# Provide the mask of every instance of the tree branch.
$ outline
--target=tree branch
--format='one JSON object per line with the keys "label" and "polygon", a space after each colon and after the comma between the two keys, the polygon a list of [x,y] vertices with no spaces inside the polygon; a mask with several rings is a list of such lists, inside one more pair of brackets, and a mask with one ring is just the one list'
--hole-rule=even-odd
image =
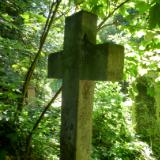
{"label": "tree branch", "polygon": [[44,27],[43,32],[41,36],[40,41],[42,40],[44,35],[46,32],[50,18],[51,18],[51,15],[53,11],[53,8],[56,3],[57,2],[53,2],[51,5],[47,19]]}
{"label": "tree branch", "polygon": [[34,132],[38,127],[46,112],[49,108],[51,105],[55,100],[58,96],[62,90],[62,85],[53,97],[46,106],[45,106],[43,111],[34,125],[31,131],[27,137],[26,140],[26,151],[25,160],[28,160],[29,158],[30,147],[31,147],[32,136]]}
{"label": "tree branch", "polygon": [[98,25],[97,30],[98,31],[102,29],[100,28],[103,28],[104,23],[113,15],[114,15],[115,12],[125,4],[131,0],[125,0],[125,1],[118,5],[113,11],[109,13],[107,17],[103,19],[103,21]]}
{"label": "tree branch", "polygon": [[46,106],[41,114],[39,118],[35,124],[31,132],[29,133],[33,134],[33,133],[37,128],[44,115],[51,105],[55,100],[62,90],[62,87],[60,87],[56,93],[50,101]]}
{"label": "tree branch", "polygon": [[[46,23],[42,34],[40,39],[39,48],[33,61],[26,75],[26,76],[23,86],[22,92],[22,96],[19,102],[17,109],[16,117],[17,119],[17,112],[18,114],[22,111],[25,99],[25,98],[29,84],[31,80],[33,74],[37,61],[40,56],[41,52],[45,42],[51,26],[54,20],[58,9],[61,2],[61,0],[57,0],[55,5],[55,2],[52,3],[51,7],[50,12],[46,21]],[[53,8],[54,4],[55,6],[54,11]],[[52,12],[52,16],[51,14]]]}

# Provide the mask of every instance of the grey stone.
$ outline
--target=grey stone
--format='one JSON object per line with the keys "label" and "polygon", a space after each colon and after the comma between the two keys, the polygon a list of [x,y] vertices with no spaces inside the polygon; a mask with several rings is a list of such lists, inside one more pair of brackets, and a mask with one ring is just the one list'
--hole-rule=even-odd
{"label": "grey stone", "polygon": [[94,89],[94,81],[101,80],[110,80],[114,81],[122,79],[124,60],[124,48],[119,45],[109,43],[105,44],[96,45],[97,16],[92,14],[85,11],[81,11],[71,16],[66,18],[65,25],[64,50],[58,53],[54,53],[49,55],[48,62],[48,78],[54,78],[63,79],[62,103],[61,120],[61,141],[60,148],[61,152],[60,159],[63,160],[89,160],[90,158],[91,145],[92,133],[92,112]]}

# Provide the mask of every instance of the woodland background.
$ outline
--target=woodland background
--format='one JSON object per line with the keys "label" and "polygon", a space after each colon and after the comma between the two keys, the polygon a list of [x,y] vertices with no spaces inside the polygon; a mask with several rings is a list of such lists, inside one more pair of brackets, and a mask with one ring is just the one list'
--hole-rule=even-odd
{"label": "woodland background", "polygon": [[[62,84],[61,80],[47,79],[47,58],[49,54],[63,49],[64,23],[65,18],[82,9],[98,15],[97,38],[97,43],[111,42],[124,45],[125,49],[125,57],[124,76],[123,81],[114,83],[110,82],[97,82],[95,90],[95,94],[93,118],[93,137],[92,160],[147,160],[160,159],[160,65],[160,0],[69,0],[4,0],[0,0],[0,159],[33,160],[59,160],[59,142],[60,120],[60,94]],[[54,100],[58,97],[58,100]]]}

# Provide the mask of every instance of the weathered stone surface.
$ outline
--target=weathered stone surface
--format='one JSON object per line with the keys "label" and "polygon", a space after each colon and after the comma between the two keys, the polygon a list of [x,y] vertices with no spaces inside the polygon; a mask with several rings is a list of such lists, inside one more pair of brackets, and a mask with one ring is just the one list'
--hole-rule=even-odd
{"label": "weathered stone surface", "polygon": [[80,78],[83,79],[96,80],[94,81],[98,80],[103,81],[101,80],[107,81],[105,80],[114,81],[122,79],[123,72],[124,58],[124,49],[122,46],[110,43],[105,43],[107,44],[91,45],[86,48],[85,60],[83,62],[82,60],[81,70],[81,74]]}
{"label": "weathered stone surface", "polygon": [[[96,40],[96,21],[97,17],[89,13],[85,12],[80,12],[66,19],[65,33],[64,44],[63,67],[63,82],[62,105],[62,117],[61,122],[62,120],[61,133],[61,160],[87,160],[89,159],[91,143],[91,134],[92,134],[91,130],[92,126],[91,115],[92,112],[93,82],[85,81],[80,81],[80,67],[79,62],[82,57],[84,53],[83,47],[84,43],[84,36],[86,35],[93,44]],[[88,94],[86,91],[87,88]]]}
{"label": "weathered stone surface", "polygon": [[50,54],[48,58],[48,78],[53,78],[53,77],[58,79],[62,79],[63,71],[62,59],[63,55],[63,51],[60,52],[56,53],[54,53]]}
{"label": "weathered stone surface", "polygon": [[58,78],[63,78],[62,104],[61,121],[62,122],[61,127],[61,160],[89,160],[91,147],[92,129],[92,113],[94,84],[94,80],[118,80],[122,78],[123,62],[124,56],[123,47],[118,45],[110,44],[96,45],[96,30],[97,16],[87,12],[82,11],[71,16],[66,18],[65,26],[64,49],[62,52],[57,53],[49,55],[48,66],[48,73],[49,77]]}
{"label": "weathered stone surface", "polygon": [[[152,149],[157,159],[160,159],[160,133],[160,94],[159,89],[160,91],[160,85],[158,81],[158,83],[154,82],[154,78],[149,75],[143,75],[142,77],[138,77],[136,80],[137,85],[136,86],[138,95],[135,97],[135,103],[132,108],[132,111],[133,117],[132,117],[136,132],[141,140],[148,143]],[[148,90],[151,87],[152,87],[154,95],[147,94],[149,93]],[[156,83],[155,84],[151,86],[150,82],[149,84],[148,78],[151,82],[151,78],[152,78],[152,82]]]}

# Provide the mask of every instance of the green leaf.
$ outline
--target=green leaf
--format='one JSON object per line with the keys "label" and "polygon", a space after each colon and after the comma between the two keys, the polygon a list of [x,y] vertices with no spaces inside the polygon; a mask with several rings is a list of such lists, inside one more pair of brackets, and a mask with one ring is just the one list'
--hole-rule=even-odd
{"label": "green leaf", "polygon": [[72,3],[74,3],[76,5],[82,4],[85,0],[69,0],[70,5]]}
{"label": "green leaf", "polygon": [[135,8],[140,12],[138,13],[143,13],[147,11],[148,9],[149,11],[150,5],[150,4],[143,1],[139,1],[141,2],[137,2],[135,6]]}
{"label": "green leaf", "polygon": [[149,14],[149,15],[150,28],[156,28],[158,25],[160,28],[160,13],[159,15],[160,11],[160,3],[156,3],[153,7],[151,7]]}
{"label": "green leaf", "polygon": [[21,15],[24,19],[26,23],[27,22],[28,22],[30,17],[28,13],[27,12]]}
{"label": "green leaf", "polygon": [[84,0],[74,0],[75,2],[75,4],[80,4],[84,2]]}
{"label": "green leaf", "polygon": [[1,160],[5,160],[6,152],[6,151],[2,149],[0,152],[0,158]]}

